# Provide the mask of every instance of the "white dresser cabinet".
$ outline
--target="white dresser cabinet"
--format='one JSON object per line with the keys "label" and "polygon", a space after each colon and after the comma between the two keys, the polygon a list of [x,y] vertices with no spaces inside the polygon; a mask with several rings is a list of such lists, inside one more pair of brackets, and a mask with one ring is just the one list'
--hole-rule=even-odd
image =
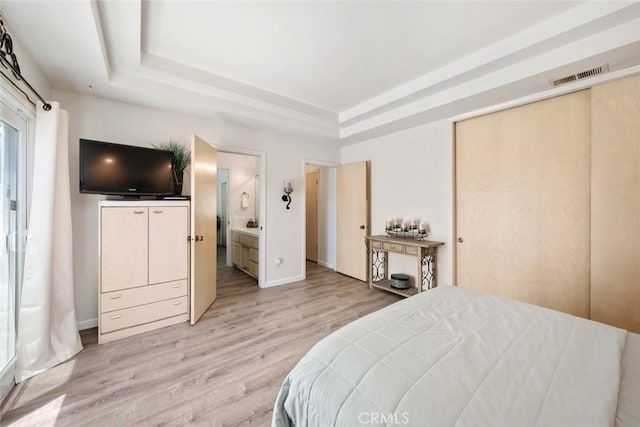
{"label": "white dresser cabinet", "polygon": [[100,253],[99,342],[103,343],[187,320],[189,307],[188,299],[189,279],[189,201],[101,201],[100,206]]}

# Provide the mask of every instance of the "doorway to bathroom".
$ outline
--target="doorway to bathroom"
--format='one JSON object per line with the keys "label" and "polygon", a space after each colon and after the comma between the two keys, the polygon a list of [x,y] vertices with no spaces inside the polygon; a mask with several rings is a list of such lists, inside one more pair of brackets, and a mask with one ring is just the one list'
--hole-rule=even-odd
{"label": "doorway to bathroom", "polygon": [[[218,207],[217,212],[218,232],[218,264],[220,268],[239,270],[260,284],[265,280],[261,275],[260,260],[264,245],[263,229],[261,220],[264,216],[261,173],[263,168],[262,164],[264,160],[261,156],[234,152],[228,152],[220,150],[218,156]],[[218,277],[225,278],[224,274]]]}

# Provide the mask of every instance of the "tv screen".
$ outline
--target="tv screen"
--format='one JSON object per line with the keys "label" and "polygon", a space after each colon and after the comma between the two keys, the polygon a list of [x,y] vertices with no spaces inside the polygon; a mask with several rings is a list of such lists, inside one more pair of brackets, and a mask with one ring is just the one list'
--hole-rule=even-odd
{"label": "tv screen", "polygon": [[86,193],[112,195],[132,195],[136,196],[149,195],[172,195],[174,190],[173,169],[173,155],[171,151],[166,151],[84,139],[80,139],[80,193]]}

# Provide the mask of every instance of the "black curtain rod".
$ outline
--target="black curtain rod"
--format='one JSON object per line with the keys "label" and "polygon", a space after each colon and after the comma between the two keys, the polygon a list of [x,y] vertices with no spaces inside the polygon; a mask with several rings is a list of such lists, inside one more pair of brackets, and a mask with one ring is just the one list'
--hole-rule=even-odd
{"label": "black curtain rod", "polygon": [[11,77],[4,72],[0,71],[0,73],[5,80],[21,93],[22,93],[29,103],[35,107],[36,107],[36,103],[29,97],[28,93],[24,91],[21,87],[17,85]]}
{"label": "black curtain rod", "polygon": [[0,60],[5,67],[10,69],[17,80],[22,81],[26,86],[43,104],[43,110],[47,111],[51,110],[52,106],[43,99],[43,98],[28,82],[13,66],[13,65],[6,60],[4,56],[0,55]]}
{"label": "black curtain rod", "polygon": [[[10,36],[4,26],[1,15],[0,16],[0,61],[4,67],[9,69],[17,81],[22,81],[25,85],[43,104],[43,110],[48,111],[52,109],[51,104],[47,103],[44,99],[28,82],[21,74],[17,58],[13,50],[13,44]],[[11,58],[11,63],[7,58],[7,57]]]}

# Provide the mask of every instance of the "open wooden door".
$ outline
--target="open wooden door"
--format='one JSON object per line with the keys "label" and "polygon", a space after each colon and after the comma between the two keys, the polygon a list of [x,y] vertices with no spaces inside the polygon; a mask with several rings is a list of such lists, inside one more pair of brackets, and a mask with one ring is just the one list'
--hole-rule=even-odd
{"label": "open wooden door", "polygon": [[318,171],[314,172],[306,173],[306,259],[318,263],[318,222],[317,201]]}
{"label": "open wooden door", "polygon": [[215,300],[216,296],[217,266],[216,209],[217,171],[217,151],[198,136],[193,135],[191,145],[191,162],[190,183],[191,205],[191,263],[190,324],[195,324]]}
{"label": "open wooden door", "polygon": [[367,281],[367,251],[365,238],[369,230],[369,187],[368,162],[364,161],[356,163],[344,165],[337,167],[337,254],[336,271],[363,281]]}

